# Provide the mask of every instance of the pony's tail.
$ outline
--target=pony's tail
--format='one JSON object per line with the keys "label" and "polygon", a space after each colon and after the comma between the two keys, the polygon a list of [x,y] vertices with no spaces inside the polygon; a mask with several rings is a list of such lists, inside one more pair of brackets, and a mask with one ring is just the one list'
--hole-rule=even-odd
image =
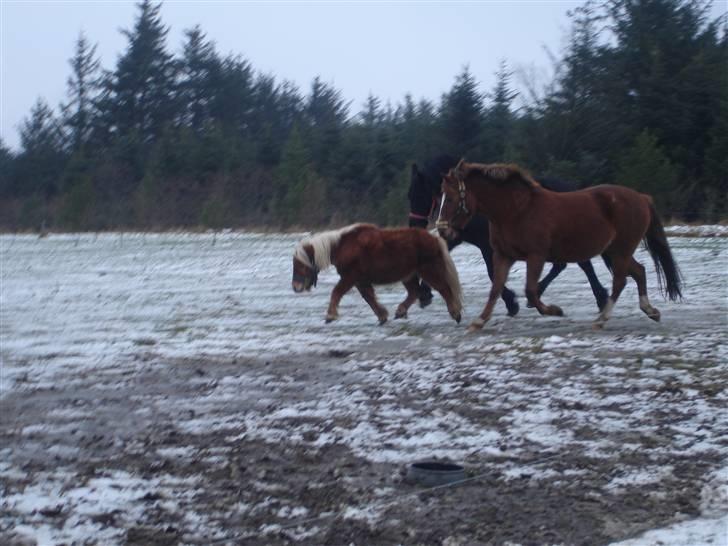
{"label": "pony's tail", "polygon": [[457,307],[460,312],[463,308],[463,302],[462,291],[457,270],[453,261],[450,255],[446,241],[441,237],[437,235],[434,235],[439,244],[441,254],[445,267],[445,280],[451,291]]}
{"label": "pony's tail", "polygon": [[644,240],[646,247],[653,259],[658,278],[658,285],[662,293],[674,301],[682,299],[682,275],[674,259],[658,213],[651,198],[648,197],[651,218]]}

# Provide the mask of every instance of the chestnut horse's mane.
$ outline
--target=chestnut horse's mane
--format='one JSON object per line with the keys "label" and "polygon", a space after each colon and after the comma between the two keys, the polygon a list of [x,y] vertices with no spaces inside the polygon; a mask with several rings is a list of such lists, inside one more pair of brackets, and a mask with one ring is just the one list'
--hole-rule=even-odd
{"label": "chestnut horse's mane", "polygon": [[[356,223],[339,229],[322,232],[311,236],[299,242],[294,252],[294,257],[304,264],[321,271],[331,266],[331,261],[332,249],[336,246],[343,235],[357,228],[367,225],[367,224]],[[304,247],[306,245],[312,246],[313,250],[314,258],[312,263]]]}
{"label": "chestnut horse's mane", "polygon": [[504,164],[498,163],[492,164],[466,163],[462,160],[451,170],[451,174],[458,179],[463,181],[472,174],[479,174],[488,179],[502,184],[509,183],[520,183],[529,188],[541,187],[539,183],[533,179],[529,172],[517,165],[513,164]]}

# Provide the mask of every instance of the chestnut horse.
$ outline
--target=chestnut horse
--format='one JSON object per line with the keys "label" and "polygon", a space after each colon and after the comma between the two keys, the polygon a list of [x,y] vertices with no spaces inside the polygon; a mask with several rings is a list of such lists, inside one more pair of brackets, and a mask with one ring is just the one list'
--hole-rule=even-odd
{"label": "chestnut horse", "polygon": [[637,283],[640,309],[651,319],[659,322],[660,314],[648,301],[645,268],[632,257],[642,239],[655,263],[660,287],[672,301],[681,298],[681,275],[672,255],[664,230],[651,197],[628,188],[612,185],[603,185],[569,193],[557,193],[544,189],[526,172],[515,165],[466,163],[462,161],[444,177],[442,184],[443,193],[437,223],[438,230],[445,237],[454,238],[476,213],[485,214],[490,220],[490,238],[493,249],[494,279],[484,312],[470,326],[471,330],[480,329],[489,318],[504,286],[511,266],[516,260],[525,260],[527,265],[526,296],[541,314],[562,316],[562,310],[554,305],[543,305],[538,292],[538,279],[546,262],[581,262],[601,254],[613,275],[612,292],[594,324],[598,328],[602,328],[610,316],[614,305],[623,289],[628,275]]}
{"label": "chestnut horse", "polygon": [[380,325],[387,321],[388,311],[378,302],[373,288],[373,284],[387,284],[402,281],[407,290],[407,297],[397,308],[395,318],[405,318],[410,306],[418,299],[418,275],[424,279],[443,296],[451,317],[459,323],[461,319],[462,297],[458,274],[443,239],[424,230],[413,228],[381,229],[371,224],[354,224],[338,230],[324,232],[303,240],[296,247],[293,258],[293,274],[292,287],[295,292],[302,292],[316,285],[318,272],[334,265],[341,278],[332,291],[325,322],[330,322],[338,318],[338,306],[342,296],[355,286],[379,319]]}
{"label": "chestnut horse", "polygon": [[[412,165],[408,198],[410,203],[409,226],[427,228],[432,211],[437,214],[435,208],[441,200],[441,177],[459,162],[450,155],[439,155],[424,164],[424,168],[419,168],[416,164]],[[493,281],[492,251],[490,240],[488,218],[481,214],[475,214],[471,220],[459,233],[459,238],[447,241],[450,251],[464,241],[478,247],[485,263],[489,279]],[[608,293],[597,277],[591,262],[587,260],[578,264],[587,277],[598,307],[601,311],[607,302]],[[570,192],[579,189],[575,183],[551,177],[536,176],[536,180],[547,189],[559,192]],[[541,296],[551,283],[567,266],[563,263],[553,263],[550,272],[538,283],[538,291]],[[505,285],[501,295],[510,316],[515,316],[520,309],[515,293]],[[426,283],[421,283],[420,288],[420,304],[423,308],[431,302],[432,294]]]}

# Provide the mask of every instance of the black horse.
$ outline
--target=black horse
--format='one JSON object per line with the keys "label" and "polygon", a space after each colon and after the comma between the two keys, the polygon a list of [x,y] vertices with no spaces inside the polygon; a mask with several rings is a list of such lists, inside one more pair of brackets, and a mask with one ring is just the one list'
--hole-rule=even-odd
{"label": "black horse", "polygon": [[[426,228],[431,215],[439,203],[442,176],[455,166],[459,160],[447,155],[440,155],[426,163],[421,170],[416,164],[412,164],[411,180],[408,195],[410,203],[409,226]],[[460,233],[460,238],[447,242],[450,250],[464,241],[473,244],[480,249],[487,268],[488,275],[492,282],[493,276],[492,249],[490,243],[489,223],[486,217],[476,214],[470,222]],[[598,279],[590,261],[579,262],[581,269],[585,272],[600,310],[605,306],[609,294]],[[543,187],[553,191],[566,192],[577,190],[579,188],[574,184],[557,179],[545,177],[535,177]],[[540,296],[549,285],[567,266],[563,263],[554,263],[548,274],[539,282],[538,290]],[[514,292],[505,286],[501,296],[507,308],[508,316],[515,316],[520,309]],[[420,303],[422,307],[429,305],[433,297],[429,286],[423,281],[420,286]]]}

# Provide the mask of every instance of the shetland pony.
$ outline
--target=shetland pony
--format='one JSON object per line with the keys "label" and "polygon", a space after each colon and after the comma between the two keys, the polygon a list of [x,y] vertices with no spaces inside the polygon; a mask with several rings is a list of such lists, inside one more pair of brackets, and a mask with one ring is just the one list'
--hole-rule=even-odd
{"label": "shetland pony", "polygon": [[[439,155],[424,163],[422,168],[412,164],[408,197],[410,205],[409,222],[410,227],[427,227],[432,212],[440,202],[442,176],[457,164],[458,160],[448,155]],[[490,242],[489,218],[478,212],[459,233],[457,238],[448,240],[448,248],[451,250],[463,242],[472,244],[479,248],[487,269],[488,277],[493,280],[492,248]],[[591,261],[587,260],[578,264],[585,273],[599,309],[603,308],[607,301],[608,293],[597,277]],[[558,192],[571,192],[579,189],[575,183],[556,178],[539,176],[535,178],[544,188]],[[538,295],[543,294],[547,287],[566,267],[566,263],[553,263],[550,272],[538,282]],[[515,316],[520,309],[515,293],[505,285],[501,296],[507,308],[508,316]],[[425,307],[432,301],[432,294],[426,283],[420,285],[420,306]]]}
{"label": "shetland pony", "polygon": [[388,311],[376,300],[373,284],[387,284],[402,281],[407,290],[407,298],[397,307],[395,318],[405,318],[410,306],[418,299],[418,275],[424,279],[443,296],[451,317],[459,323],[461,319],[462,305],[461,289],[457,272],[443,239],[424,230],[411,228],[381,229],[371,224],[354,224],[341,229],[320,233],[300,242],[294,251],[292,288],[297,294],[316,285],[318,272],[333,265],[341,277],[332,292],[326,318],[327,323],[338,318],[338,306],[342,296],[355,286],[377,316],[381,325],[387,321]]}
{"label": "shetland pony", "polygon": [[481,328],[490,317],[494,306],[505,284],[509,270],[516,260],[525,260],[527,265],[526,296],[541,314],[561,316],[564,312],[555,305],[543,305],[536,285],[545,262],[580,262],[601,254],[613,275],[612,292],[594,324],[597,329],[603,327],[626,283],[627,274],[637,282],[640,309],[652,320],[660,321],[660,312],[650,304],[647,293],[645,268],[632,257],[642,239],[655,263],[659,286],[672,301],[681,298],[681,275],[672,255],[663,227],[651,197],[628,188],[612,185],[603,185],[569,193],[556,193],[545,189],[516,165],[466,163],[462,160],[442,181],[443,195],[436,226],[443,236],[453,238],[475,213],[484,213],[490,220],[493,251],[494,279],[484,312],[471,324],[471,330]]}

